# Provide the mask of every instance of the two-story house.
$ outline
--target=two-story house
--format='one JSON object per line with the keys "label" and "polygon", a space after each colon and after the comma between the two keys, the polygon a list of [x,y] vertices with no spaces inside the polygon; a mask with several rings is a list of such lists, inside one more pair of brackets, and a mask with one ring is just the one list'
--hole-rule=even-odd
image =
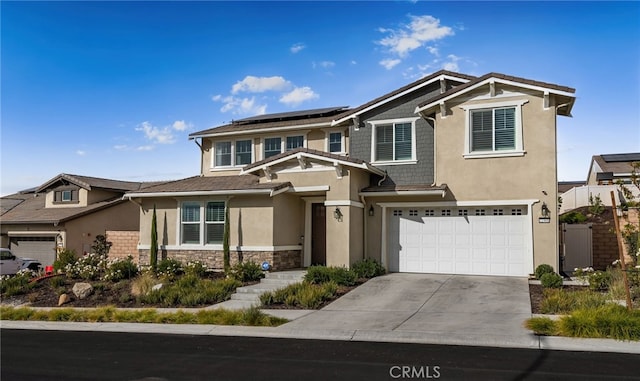
{"label": "two-story house", "polygon": [[139,207],[123,198],[125,192],[137,191],[150,184],[123,181],[68,174],[60,174],[38,187],[0,198],[1,207],[0,226],[1,247],[10,248],[15,256],[37,258],[43,266],[52,265],[56,258],[56,249],[63,248],[73,250],[79,255],[88,253],[97,235],[105,235],[105,231],[139,231]]}
{"label": "two-story house", "polygon": [[141,205],[141,262],[148,261],[152,208],[157,208],[159,238],[163,255],[184,260],[201,260],[216,268],[222,267],[222,237],[228,208],[232,260],[268,261],[275,270],[319,264],[347,266],[367,256],[381,262],[391,271],[523,276],[533,272],[534,266],[545,262],[558,267],[556,203],[556,115],[569,116],[576,96],[571,88],[493,73],[476,77],[442,70],[356,108],[337,107],[252,117],[189,135],[201,150],[201,175],[128,193],[126,197]]}

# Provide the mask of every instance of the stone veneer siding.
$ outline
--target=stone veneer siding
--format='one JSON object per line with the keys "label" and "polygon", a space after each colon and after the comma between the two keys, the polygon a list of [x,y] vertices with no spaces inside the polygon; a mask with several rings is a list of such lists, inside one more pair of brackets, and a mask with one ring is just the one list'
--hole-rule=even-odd
{"label": "stone veneer siding", "polygon": [[[302,267],[302,254],[300,250],[287,250],[274,252],[268,251],[254,251],[246,252],[230,251],[230,263],[232,267],[241,260],[242,262],[251,261],[260,264],[265,261],[269,262],[275,271],[298,268]],[[187,263],[191,261],[200,261],[206,264],[209,269],[214,269],[219,270],[224,269],[223,251],[219,250],[158,250],[159,258],[168,258],[175,259],[183,263]],[[149,265],[150,255],[149,250],[143,248],[139,253],[140,264]]]}
{"label": "stone veneer siding", "polygon": [[106,231],[106,240],[112,243],[112,245],[107,256],[112,259],[119,258],[125,258],[131,255],[135,263],[139,263],[139,253],[137,248],[139,241],[139,231]]}

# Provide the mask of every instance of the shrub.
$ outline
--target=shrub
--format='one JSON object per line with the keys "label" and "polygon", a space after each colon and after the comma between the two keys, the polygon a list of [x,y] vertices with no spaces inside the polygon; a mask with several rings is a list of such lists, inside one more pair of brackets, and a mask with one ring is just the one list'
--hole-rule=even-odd
{"label": "shrub", "polygon": [[258,281],[265,276],[263,271],[260,265],[251,261],[239,263],[232,267],[229,273],[231,277],[241,282],[251,282]]}
{"label": "shrub", "polygon": [[154,276],[152,272],[144,272],[139,276],[132,281],[131,286],[131,294],[134,296],[146,295],[150,292],[153,286],[159,283],[159,280]]}
{"label": "shrub", "polygon": [[61,275],[60,276],[56,276],[49,279],[49,284],[54,288],[61,287],[65,286],[66,282],[65,277]]}
{"label": "shrub", "polygon": [[594,271],[588,275],[589,288],[594,291],[604,291],[608,290],[613,278],[611,273],[607,271]]}
{"label": "shrub", "polygon": [[134,277],[138,274],[138,269],[137,265],[133,261],[132,256],[129,256],[125,259],[117,259],[111,262],[108,266],[103,277],[103,280],[117,282],[123,279],[130,279]]}
{"label": "shrub", "polygon": [[365,259],[355,263],[351,266],[351,270],[356,274],[358,278],[371,278],[386,274],[385,268],[375,260],[370,258]]}
{"label": "shrub", "polygon": [[183,274],[184,271],[181,262],[175,259],[171,258],[160,260],[157,266],[157,272],[159,276],[164,276],[169,278],[173,278],[179,275]]}
{"label": "shrub", "polygon": [[338,286],[334,281],[330,281],[320,284],[312,284],[307,282],[295,283],[284,288],[262,294],[260,297],[261,304],[265,306],[281,304],[291,307],[298,307],[310,309],[317,309],[326,301],[330,300],[337,294]]}
{"label": "shrub", "polygon": [[24,294],[28,292],[28,291],[36,285],[29,282],[32,278],[32,274],[29,270],[28,272],[20,272],[14,276],[0,277],[0,294],[6,297],[11,296]]}
{"label": "shrub", "polygon": [[105,255],[100,255],[91,253],[79,258],[75,263],[65,266],[65,271],[68,277],[74,279],[97,280],[106,269],[108,261]]}
{"label": "shrub", "polygon": [[555,273],[546,273],[541,276],[540,281],[541,281],[541,285],[546,288],[558,288],[562,287],[563,283],[563,278],[559,275]]}
{"label": "shrub", "polygon": [[620,340],[640,340],[640,310],[635,310],[629,311],[625,307],[615,304],[609,304],[593,309],[582,309],[574,311],[571,315],[562,317],[558,323],[558,327],[561,335],[575,337],[610,338]]}
{"label": "shrub", "polygon": [[192,261],[194,262],[189,262],[184,266],[184,270],[185,274],[190,274],[195,275],[199,277],[203,277],[206,274],[207,268],[204,263],[203,263],[199,261]]}
{"label": "shrub", "polygon": [[561,216],[560,215],[559,222],[562,223],[573,224],[577,224],[585,222],[587,218],[585,215],[580,212],[576,211],[571,211],[573,212],[566,213]]}
{"label": "shrub", "polygon": [[195,275],[184,275],[173,284],[165,285],[159,290],[150,292],[146,294],[142,294],[138,297],[141,302],[151,304],[157,304],[166,307],[177,306],[175,305],[190,307],[194,306],[218,303],[227,300],[235,290],[241,283],[234,279],[225,279],[213,281],[206,279],[202,279]]}
{"label": "shrub", "polygon": [[529,319],[525,323],[525,327],[533,331],[536,335],[540,335],[551,336],[557,334],[557,329],[555,321],[547,317],[534,317]]}
{"label": "shrub", "polygon": [[319,284],[326,283],[330,281],[333,281],[339,285],[344,286],[351,286],[356,284],[358,276],[355,272],[343,267],[312,266],[308,268],[304,280],[313,284]]}
{"label": "shrub", "polygon": [[596,308],[604,305],[608,302],[606,296],[589,290],[577,291],[566,291],[562,289],[552,288],[548,288],[543,291],[544,298],[540,305],[541,312],[545,314],[567,314],[577,309],[586,308]]}
{"label": "shrub", "polygon": [[75,263],[78,259],[75,250],[71,250],[65,249],[58,253],[57,258],[54,262],[53,266],[56,273],[64,271],[67,266]]}
{"label": "shrub", "polygon": [[555,272],[552,266],[548,264],[542,264],[538,266],[537,266],[534,272],[536,279],[541,280],[542,275],[546,274],[547,273],[555,273]]}

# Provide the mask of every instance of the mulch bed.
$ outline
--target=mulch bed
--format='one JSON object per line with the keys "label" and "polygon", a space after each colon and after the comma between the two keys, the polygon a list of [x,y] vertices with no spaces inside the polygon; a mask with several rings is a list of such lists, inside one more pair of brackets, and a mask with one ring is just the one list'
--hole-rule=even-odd
{"label": "mulch bed", "polygon": [[[529,284],[529,290],[532,314],[541,314],[540,305],[544,299],[543,289],[544,289],[541,285],[537,284]],[[587,286],[569,285],[563,285],[562,289],[566,291],[579,291],[587,289]]]}

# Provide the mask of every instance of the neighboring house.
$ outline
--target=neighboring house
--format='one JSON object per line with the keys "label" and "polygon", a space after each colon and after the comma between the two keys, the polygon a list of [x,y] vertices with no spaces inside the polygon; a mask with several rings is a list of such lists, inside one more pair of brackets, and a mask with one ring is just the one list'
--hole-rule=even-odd
{"label": "neighboring house", "polygon": [[592,158],[587,179],[587,185],[613,185],[619,180],[626,184],[631,184],[631,174],[633,170],[632,162],[640,162],[640,153],[623,153],[621,154],[610,154],[594,155]]}
{"label": "neighboring house", "polygon": [[66,174],[60,174],[38,187],[1,198],[0,234],[2,247],[10,248],[15,255],[23,257],[30,257],[39,259],[43,265],[51,265],[56,258],[56,248],[66,248],[74,250],[80,255],[89,251],[97,235],[104,234],[108,230],[139,231],[139,211],[138,206],[122,198],[125,192],[137,191],[147,184],[136,182],[129,182]]}
{"label": "neighboring house", "polygon": [[476,77],[442,70],[353,109],[339,107],[257,116],[189,135],[201,149],[201,176],[175,181],[128,193],[124,196],[140,204],[140,262],[148,262],[152,209],[157,209],[158,238],[163,255],[184,260],[203,260],[211,267],[222,268],[225,209],[229,210],[231,260],[268,261],[275,270],[319,264],[346,266],[366,257],[378,259],[389,271],[524,276],[533,272],[535,266],[546,262],[558,268],[557,182],[556,167],[556,115],[569,116],[576,96],[572,88],[494,73]]}

